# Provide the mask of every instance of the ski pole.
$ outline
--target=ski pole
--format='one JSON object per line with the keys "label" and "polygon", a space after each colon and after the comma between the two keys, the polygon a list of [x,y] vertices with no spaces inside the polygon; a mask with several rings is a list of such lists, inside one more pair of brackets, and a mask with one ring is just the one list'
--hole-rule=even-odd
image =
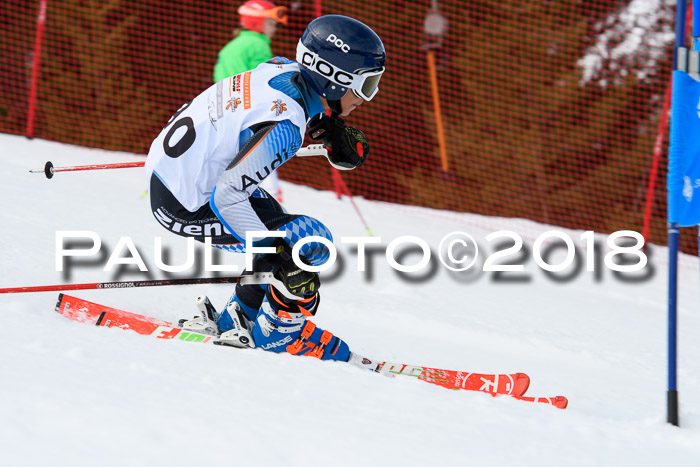
{"label": "ski pole", "polygon": [[0,288],[0,294],[9,293],[22,293],[76,290],[103,289],[116,289],[179,285],[213,284],[232,283],[240,283],[245,285],[260,284],[269,284],[274,286],[282,295],[293,300],[297,300],[302,297],[296,296],[287,290],[283,283],[270,272],[258,272],[242,276],[211,278],[190,278],[157,280],[135,281],[105,282],[74,284],[67,284],[5,288]]}
{"label": "ski pole", "polygon": [[[142,161],[107,164],[100,164],[77,166],[73,166],[55,167],[51,161],[47,161],[43,169],[30,169],[29,173],[44,173],[47,179],[51,179],[56,172],[73,171],[94,170],[113,169],[126,168],[143,167],[146,161]],[[313,156],[327,156],[327,151],[322,144],[315,144],[302,148],[295,154],[302,157]]]}
{"label": "ski pole", "polygon": [[71,171],[93,170],[110,169],[141,167],[145,166],[145,161],[130,162],[126,163],[102,164],[76,166],[54,167],[51,161],[47,161],[43,169],[30,169],[29,173],[44,173],[47,179],[51,179],[56,172]]}

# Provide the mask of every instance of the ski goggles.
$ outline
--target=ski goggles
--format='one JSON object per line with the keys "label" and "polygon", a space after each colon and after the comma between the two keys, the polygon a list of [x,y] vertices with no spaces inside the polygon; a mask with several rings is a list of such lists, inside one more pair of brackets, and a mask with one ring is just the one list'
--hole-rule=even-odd
{"label": "ski goggles", "polygon": [[321,75],[330,81],[339,85],[342,87],[352,89],[354,94],[366,101],[370,101],[378,92],[378,84],[382,75],[385,71],[385,67],[366,69],[359,69],[352,72],[348,72],[335,66],[322,58],[317,53],[310,51],[300,40],[297,47],[297,62],[298,62],[311,70]]}
{"label": "ski goggles", "polygon": [[283,6],[278,6],[274,8],[266,10],[262,10],[254,9],[243,5],[238,9],[238,13],[242,16],[247,16],[257,18],[268,18],[272,19],[277,22],[286,25],[288,20],[287,13],[287,8]]}
{"label": "ski goggles", "polygon": [[380,68],[355,70],[355,74],[361,78],[357,84],[358,88],[351,87],[355,95],[369,102],[378,92],[378,84],[382,75],[385,70],[384,66]]}

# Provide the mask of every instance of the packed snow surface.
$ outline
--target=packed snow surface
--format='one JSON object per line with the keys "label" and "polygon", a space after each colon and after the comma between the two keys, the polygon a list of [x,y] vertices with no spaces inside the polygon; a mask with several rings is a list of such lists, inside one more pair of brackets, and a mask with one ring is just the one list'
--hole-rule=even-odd
{"label": "packed snow surface", "polygon": [[[632,282],[620,280],[599,260],[593,273],[585,270],[586,250],[580,232],[560,229],[574,240],[581,269],[554,273],[558,281],[546,276],[533,260],[533,242],[543,232],[558,228],[525,221],[436,211],[355,199],[380,244],[367,247],[366,271],[359,272],[357,252],[341,239],[368,235],[349,200],[324,191],[284,183],[285,208],[318,218],[332,229],[344,269],[337,264],[324,275],[323,298],[315,323],[346,340],[354,352],[379,359],[475,372],[526,372],[532,379],[528,395],[569,397],[568,410],[464,391],[451,391],[410,378],[387,378],[343,364],[267,352],[155,339],[116,329],[99,328],[69,321],[54,311],[58,292],[0,294],[3,337],[0,341],[0,464],[10,466],[152,466],[156,465],[355,466],[482,465],[495,466],[692,466],[700,459],[700,301],[697,259],[681,255],[679,302],[679,377],[681,429],[665,424],[667,249],[651,245],[647,269]],[[141,168],[57,173],[53,180],[27,171],[50,161],[60,166],[144,160],[140,156],[94,150],[0,134],[3,221],[0,239],[0,287],[154,279],[168,277],[155,266],[155,237],[162,237],[164,262],[174,265],[186,262],[186,241],[162,228],[150,212]],[[65,292],[112,307],[172,321],[194,315],[196,295],[206,294],[219,309],[233,292],[230,284]],[[402,235],[422,238],[436,254],[442,238],[457,230],[471,234],[481,247],[479,260],[469,273],[452,273],[435,258],[421,271],[401,276],[385,259],[386,245]],[[488,234],[504,230],[516,232],[526,242],[523,251],[496,261],[525,264],[524,272],[499,274],[481,271],[485,257],[504,247],[484,239]],[[68,260],[58,273],[56,233],[61,231],[94,231],[102,241],[99,255]],[[130,237],[150,272],[142,273],[132,264],[103,271],[122,237]],[[215,254],[216,264],[243,265],[243,255]],[[394,255],[404,264],[418,264],[420,251]],[[171,277],[187,277],[208,274],[197,267]],[[564,259],[561,247],[548,259],[552,265]],[[134,258],[126,248],[113,257]]]}

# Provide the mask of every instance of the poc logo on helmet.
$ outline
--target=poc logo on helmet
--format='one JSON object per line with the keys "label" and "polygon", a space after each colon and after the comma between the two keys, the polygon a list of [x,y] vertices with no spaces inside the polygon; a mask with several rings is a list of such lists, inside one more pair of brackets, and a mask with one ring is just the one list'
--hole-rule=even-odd
{"label": "poc logo on helmet", "polygon": [[331,64],[325,61],[312,52],[305,51],[301,58],[301,64],[343,86],[347,86],[351,85],[354,79],[352,75],[342,70],[336,68]]}
{"label": "poc logo on helmet", "polygon": [[341,49],[344,53],[348,53],[350,50],[350,46],[346,44],[339,38],[333,34],[330,34],[327,38],[326,42],[331,42],[337,47]]}

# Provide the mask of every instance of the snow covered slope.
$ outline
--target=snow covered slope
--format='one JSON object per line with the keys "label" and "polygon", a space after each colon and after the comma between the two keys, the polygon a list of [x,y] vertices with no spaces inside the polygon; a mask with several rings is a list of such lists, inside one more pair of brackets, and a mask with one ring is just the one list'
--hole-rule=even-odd
{"label": "snow covered slope", "polygon": [[[533,380],[528,395],[566,395],[570,402],[567,410],[474,393],[451,391],[409,379],[388,379],[341,364],[289,356],[151,339],[119,330],[91,327],[71,322],[54,312],[58,292],[0,295],[2,334],[0,341],[0,464],[17,466],[234,465],[277,466],[356,465],[621,466],[697,465],[700,454],[700,303],[696,258],[681,257],[679,379],[682,430],[665,425],[666,343],[666,248],[651,247],[650,278],[634,283],[623,282],[598,263],[598,274],[581,270],[566,281],[554,281],[539,270],[530,255],[510,257],[525,263],[524,281],[494,280],[494,273],[453,274],[438,263],[409,280],[398,275],[380,253],[372,255],[366,273],[358,272],[356,254],[338,242],[345,268],[323,283],[323,301],[315,323],[345,339],[354,351],[372,357],[475,372],[527,372]],[[136,160],[140,157],[0,135],[2,212],[0,243],[0,287],[162,278],[154,263],[154,237],[161,236],[171,265],[185,260],[185,240],[168,233],[153,218],[143,194],[146,183],[141,169],[59,173],[51,180],[27,172],[51,160],[56,166]],[[401,235],[419,236],[436,251],[441,239],[453,230],[470,232],[485,250],[494,251],[483,236],[501,229],[517,231],[531,247],[536,236],[552,227],[524,221],[433,211],[360,200],[356,201],[383,246]],[[228,299],[233,286],[213,285],[71,292],[76,296],[120,309],[171,320],[193,315],[195,296],[206,293],[219,308]],[[331,228],[336,239],[366,234],[348,199],[339,200],[331,193],[285,184],[286,208],[317,217]],[[103,256],[70,266],[67,273],[56,272],[56,231],[95,231],[103,241]],[[106,272],[102,270],[121,236],[132,238],[150,271],[147,275],[132,267]],[[219,262],[243,265],[242,257],[220,254]],[[420,257],[413,253],[402,260],[414,264]],[[578,232],[566,231],[581,245]]]}

